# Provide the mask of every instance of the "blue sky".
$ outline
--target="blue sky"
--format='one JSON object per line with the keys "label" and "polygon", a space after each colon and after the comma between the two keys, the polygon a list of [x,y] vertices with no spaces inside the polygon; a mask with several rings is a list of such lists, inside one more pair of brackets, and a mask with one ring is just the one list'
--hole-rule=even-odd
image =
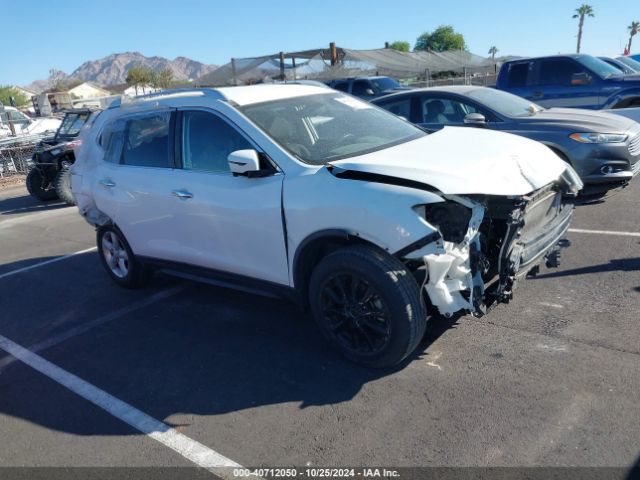
{"label": "blue sky", "polygon": [[[108,1],[80,0],[0,0],[3,21],[0,54],[0,84],[24,84],[47,77],[52,66],[69,74],[84,61],[98,59],[113,53],[133,51],[170,58],[185,56],[205,63],[224,64],[232,57],[242,58],[272,53],[324,47],[331,41],[348,48],[369,49],[382,47],[385,41],[406,40],[413,44],[419,35],[442,24],[450,24],[465,37],[470,51],[484,56],[492,45],[499,47],[499,54],[538,55],[575,51],[577,21],[571,18],[573,11],[582,1],[552,0],[461,0],[453,1],[407,0],[398,1],[386,0],[234,0],[230,1],[208,0],[112,0]],[[636,0],[590,0],[597,16],[586,20],[582,52],[600,55],[620,53],[628,37],[626,27],[634,20],[640,20],[640,2]],[[635,39],[634,52],[640,52],[640,34]]]}

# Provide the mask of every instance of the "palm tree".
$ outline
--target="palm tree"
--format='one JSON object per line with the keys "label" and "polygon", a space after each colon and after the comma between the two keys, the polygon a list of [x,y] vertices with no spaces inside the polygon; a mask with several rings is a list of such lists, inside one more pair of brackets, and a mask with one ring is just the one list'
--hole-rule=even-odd
{"label": "palm tree", "polygon": [[594,17],[593,7],[587,4],[583,4],[575,10],[577,14],[574,14],[572,18],[579,18],[579,23],[577,41],[577,53],[580,53],[582,34],[584,23],[585,17]]}
{"label": "palm tree", "polygon": [[632,21],[631,25],[628,28],[630,35],[627,50],[630,55],[631,52],[631,48],[633,36],[640,32],[640,22],[636,21]]}
{"label": "palm tree", "polygon": [[491,56],[492,60],[495,59],[495,56],[499,50],[498,49],[496,46],[492,46],[489,50],[488,52]]}

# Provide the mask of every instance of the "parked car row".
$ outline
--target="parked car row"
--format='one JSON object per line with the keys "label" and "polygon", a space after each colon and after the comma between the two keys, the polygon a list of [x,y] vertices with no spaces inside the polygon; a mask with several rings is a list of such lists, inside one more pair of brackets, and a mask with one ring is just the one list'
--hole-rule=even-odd
{"label": "parked car row", "polygon": [[128,288],[143,286],[152,272],[158,270],[186,278],[289,298],[309,307],[324,336],[348,358],[374,368],[397,365],[414,350],[422,338],[428,318],[466,313],[481,316],[500,303],[509,301],[519,280],[537,273],[541,265],[556,266],[573,213],[575,198],[584,184],[571,166],[541,142],[489,129],[447,128],[431,133],[365,101],[328,88],[305,85],[260,85],[170,92],[140,98],[93,114],[82,131],[70,180],[80,214],[97,229],[97,247],[104,268],[115,283]]}
{"label": "parked car row", "polygon": [[640,124],[630,119],[611,113],[583,109],[557,108],[546,109],[536,104],[509,93],[490,88],[470,86],[452,86],[413,90],[386,96],[372,101],[377,105],[416,124],[431,130],[439,130],[446,126],[462,126],[479,127],[516,134],[541,142],[548,147],[577,171],[585,185],[582,196],[587,200],[598,198],[611,189],[625,186],[640,170]]}

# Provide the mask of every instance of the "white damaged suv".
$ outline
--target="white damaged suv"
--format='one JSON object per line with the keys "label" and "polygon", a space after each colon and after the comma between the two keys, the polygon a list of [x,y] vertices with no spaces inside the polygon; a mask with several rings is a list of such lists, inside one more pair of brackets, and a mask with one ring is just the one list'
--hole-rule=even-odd
{"label": "white damaged suv", "polygon": [[325,337],[350,359],[376,368],[400,363],[416,348],[424,333],[428,316],[471,312],[480,316],[495,304],[508,301],[519,277],[536,273],[540,263],[553,264],[574,211],[571,199],[583,185],[573,170],[544,145],[521,137],[479,129],[449,128],[430,134],[375,106],[327,88],[292,84],[175,91],[138,99],[106,109],[85,128],[72,172],[72,187],[81,216],[97,228],[97,245],[104,267],[113,280],[124,287],[141,286],[153,270],[251,291],[292,297],[309,306]]}

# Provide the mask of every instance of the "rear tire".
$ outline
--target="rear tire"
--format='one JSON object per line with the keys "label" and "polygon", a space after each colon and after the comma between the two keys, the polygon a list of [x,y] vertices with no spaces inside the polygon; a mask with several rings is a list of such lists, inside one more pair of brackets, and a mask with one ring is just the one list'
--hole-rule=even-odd
{"label": "rear tire", "polygon": [[309,297],[311,310],[325,337],[345,356],[351,360],[369,367],[380,368],[391,367],[398,364],[413,352],[423,337],[426,328],[427,314],[417,282],[402,262],[383,251],[372,246],[358,245],[340,249],[326,256],[313,271],[309,287]]}
{"label": "rear tire", "polygon": [[27,175],[26,182],[26,186],[29,193],[36,198],[42,201],[47,201],[56,199],[58,196],[54,188],[43,188],[44,179],[41,171],[37,168],[32,168]]}
{"label": "rear tire", "polygon": [[54,183],[56,192],[58,197],[70,206],[77,205],[71,189],[71,176],[70,167],[66,165],[61,167],[61,168],[56,176]]}
{"label": "rear tire", "polygon": [[107,273],[115,283],[124,288],[134,289],[143,287],[149,282],[151,275],[150,270],[137,260],[130,247],[123,235],[115,226],[110,225],[99,228],[97,232],[97,247],[101,262]]}

